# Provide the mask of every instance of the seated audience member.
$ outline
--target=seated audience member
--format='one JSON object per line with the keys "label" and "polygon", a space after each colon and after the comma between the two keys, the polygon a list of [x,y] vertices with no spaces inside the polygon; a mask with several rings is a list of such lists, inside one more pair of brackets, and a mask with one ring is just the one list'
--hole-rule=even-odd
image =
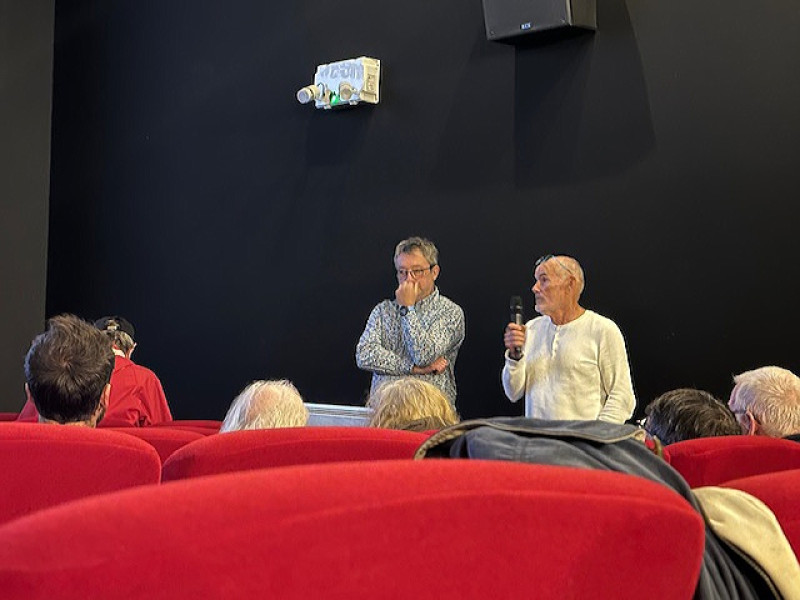
{"label": "seated audience member", "polygon": [[734,385],[729,402],[729,407],[735,415],[744,433],[751,435],[762,435],[772,437],[789,437],[800,440],[800,378],[789,370],[773,366],[766,366],[734,376]]}
{"label": "seated audience member", "polygon": [[[137,345],[134,339],[134,326],[126,319],[119,316],[108,316],[95,321],[95,327],[104,333],[113,350],[115,357],[114,370],[111,379],[111,391],[104,419],[103,426],[148,426],[156,423],[172,421],[172,416],[159,378],[148,368],[138,365],[131,360],[131,356]],[[27,403],[19,417],[19,421],[36,420],[35,408]]]}
{"label": "seated audience member", "polygon": [[61,315],[49,319],[46,331],[35,338],[25,358],[24,365],[26,395],[37,411],[39,422],[94,427],[102,418],[107,406],[111,387],[110,380],[114,364],[114,355],[106,337],[93,326],[72,315]]}
{"label": "seated audience member", "polygon": [[297,388],[287,380],[259,380],[248,385],[234,400],[221,426],[220,433],[243,430],[296,427],[302,427],[307,424],[309,413]]}
{"label": "seated audience member", "polygon": [[368,426],[415,431],[426,431],[443,428],[459,422],[459,417],[452,405],[440,389],[429,383],[416,378],[408,377],[382,383],[371,395],[366,405],[374,410]]}
{"label": "seated audience member", "polygon": [[719,400],[709,393],[701,390],[685,388],[665,392],[649,404],[645,410],[646,417],[642,425],[650,436],[656,438],[664,445],[695,438],[734,435],[741,435],[741,430],[732,412]]}

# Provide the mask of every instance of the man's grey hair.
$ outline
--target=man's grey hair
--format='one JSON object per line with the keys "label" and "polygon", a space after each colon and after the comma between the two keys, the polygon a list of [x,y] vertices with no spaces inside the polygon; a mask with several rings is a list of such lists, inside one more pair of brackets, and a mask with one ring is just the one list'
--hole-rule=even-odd
{"label": "man's grey hair", "polygon": [[293,427],[301,427],[307,424],[309,413],[297,388],[289,380],[259,380],[251,383],[235,398],[222,424],[220,432],[243,430]]}
{"label": "man's grey hair", "polygon": [[430,266],[438,265],[439,255],[438,250],[432,241],[421,237],[414,236],[403,240],[396,245],[393,258],[397,258],[400,254],[413,252],[418,249]]}
{"label": "man's grey hair", "polygon": [[759,423],[764,434],[771,437],[783,437],[794,434],[800,433],[800,378],[789,370],[774,366],[768,366],[744,372],[734,377],[735,386],[730,403],[731,410],[740,415],[748,409]]}

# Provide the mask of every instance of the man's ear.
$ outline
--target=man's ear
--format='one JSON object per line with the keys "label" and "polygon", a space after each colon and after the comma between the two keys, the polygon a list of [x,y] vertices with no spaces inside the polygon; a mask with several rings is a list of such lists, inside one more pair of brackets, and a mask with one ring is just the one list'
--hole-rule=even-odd
{"label": "man's ear", "polygon": [[574,275],[570,274],[568,278],[570,288],[574,293],[577,297],[579,294],[579,283],[577,279]]}
{"label": "man's ear", "polygon": [[111,384],[109,382],[104,388],[100,400],[100,404],[103,408],[103,410],[107,409],[110,395],[111,388]]}
{"label": "man's ear", "polygon": [[763,435],[761,431],[760,423],[754,418],[752,414],[748,411],[749,422],[748,431],[747,435],[755,436],[756,435]]}
{"label": "man's ear", "polygon": [[[27,401],[35,405],[29,387],[27,383],[25,383],[24,386]],[[40,423],[47,422],[38,412],[37,408],[37,422]]]}
{"label": "man's ear", "polygon": [[104,417],[107,409],[109,398],[111,385],[109,382],[104,388],[102,392],[95,412],[90,421],[90,426],[95,427]]}
{"label": "man's ear", "polygon": [[434,282],[438,277],[440,272],[440,268],[438,265],[434,265],[431,270]]}

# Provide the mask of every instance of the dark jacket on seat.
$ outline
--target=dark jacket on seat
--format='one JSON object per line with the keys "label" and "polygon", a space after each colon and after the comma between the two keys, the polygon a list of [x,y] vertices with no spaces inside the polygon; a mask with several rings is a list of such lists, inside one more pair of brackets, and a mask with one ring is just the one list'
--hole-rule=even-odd
{"label": "dark jacket on seat", "polygon": [[[638,476],[666,485],[680,494],[702,515],[702,510],[682,476],[662,459],[651,452],[641,440],[641,430],[634,426],[595,421],[552,421],[536,419],[506,417],[466,421],[442,430],[427,440],[417,451],[416,458],[460,458],[491,459],[614,471]],[[695,596],[696,600],[755,600],[782,597],[764,571],[748,557],[724,542],[710,528],[706,518],[706,541],[703,562]]]}

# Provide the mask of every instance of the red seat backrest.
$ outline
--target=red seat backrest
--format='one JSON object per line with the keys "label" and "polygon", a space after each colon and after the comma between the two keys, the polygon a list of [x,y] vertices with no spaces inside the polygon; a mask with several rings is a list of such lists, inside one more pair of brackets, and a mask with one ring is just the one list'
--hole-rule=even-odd
{"label": "red seat backrest", "polygon": [[699,438],[675,443],[665,447],[665,459],[684,477],[691,487],[712,486],[730,480],[765,473],[783,470],[800,468],[800,443],[780,439],[761,436],[723,436],[719,437]]}
{"label": "red seat backrest", "polygon": [[19,414],[20,413],[14,412],[0,412],[0,422],[9,421],[14,421],[18,418]]}
{"label": "red seat backrest", "polygon": [[160,479],[161,462],[156,451],[147,442],[117,433],[76,426],[33,424],[3,423],[0,427],[0,521],[5,522],[37,510],[89,495],[109,492],[144,484],[158,483]]}
{"label": "red seat backrest", "polygon": [[[533,598],[551,600],[595,598],[681,600],[692,597],[698,577],[704,542],[703,520],[684,499],[664,486],[639,478],[618,473],[497,461],[405,460],[311,465],[228,474],[127,491],[43,512],[0,528],[0,586],[6,599],[83,599],[101,594],[107,599],[181,600],[211,597],[308,599],[397,598]],[[666,554],[652,549],[656,539],[658,548],[676,549]]]}
{"label": "red seat backrest", "polygon": [[119,427],[115,428],[106,428],[105,431],[113,431],[129,435],[143,440],[151,445],[158,452],[162,465],[166,459],[177,450],[191,442],[204,438],[206,434],[183,429],[160,428],[150,427]]}
{"label": "red seat backrest", "polygon": [[193,430],[209,430],[214,433],[219,432],[223,421],[195,419],[196,420],[176,420],[156,423],[151,426],[154,427],[177,428],[187,428]]}
{"label": "red seat backrest", "polygon": [[781,526],[795,554],[800,558],[800,501],[800,469],[773,472],[734,480],[722,483],[722,486],[740,490],[748,493],[758,498],[772,510]]}
{"label": "red seat backrest", "polygon": [[166,481],[243,470],[326,462],[412,458],[416,449],[428,438],[423,433],[360,427],[302,427],[275,429],[249,430],[218,434],[191,443],[175,452],[164,464],[162,480]]}

